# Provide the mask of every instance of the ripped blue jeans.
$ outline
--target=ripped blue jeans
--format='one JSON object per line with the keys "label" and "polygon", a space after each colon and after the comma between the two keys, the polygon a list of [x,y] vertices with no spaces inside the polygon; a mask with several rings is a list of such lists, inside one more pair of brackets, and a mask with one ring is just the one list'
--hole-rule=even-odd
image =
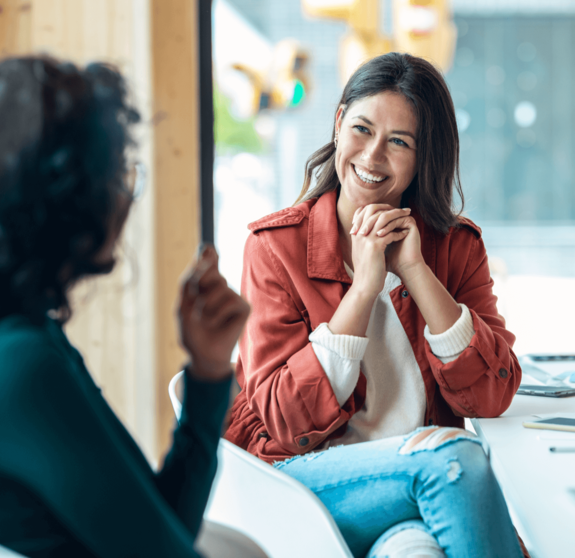
{"label": "ripped blue jeans", "polygon": [[[326,451],[300,456],[275,464],[276,468],[303,483],[317,495],[331,513],[355,557],[364,558],[373,549],[380,547],[390,529],[405,521],[407,525],[420,524],[436,539],[446,556],[452,558],[519,558],[523,556],[502,494],[480,442],[474,435],[463,430],[448,428],[424,427],[408,435],[332,448]],[[370,557],[379,556],[372,551]]]}

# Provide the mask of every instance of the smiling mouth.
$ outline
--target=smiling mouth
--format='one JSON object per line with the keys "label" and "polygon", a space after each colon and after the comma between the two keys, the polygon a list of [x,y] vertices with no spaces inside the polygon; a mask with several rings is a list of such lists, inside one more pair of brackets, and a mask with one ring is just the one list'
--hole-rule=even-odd
{"label": "smiling mouth", "polygon": [[364,183],[371,184],[380,183],[388,179],[388,176],[382,176],[374,175],[365,172],[359,169],[354,165],[352,164],[355,173]]}

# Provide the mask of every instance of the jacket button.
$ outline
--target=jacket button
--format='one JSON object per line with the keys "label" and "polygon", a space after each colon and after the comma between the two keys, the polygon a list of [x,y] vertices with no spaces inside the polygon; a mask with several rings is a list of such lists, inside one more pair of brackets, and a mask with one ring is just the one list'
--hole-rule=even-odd
{"label": "jacket button", "polygon": [[499,370],[499,376],[502,378],[506,378],[508,375],[508,371],[505,369],[503,368]]}
{"label": "jacket button", "polygon": [[306,437],[304,437],[299,440],[299,445],[303,447],[304,446],[308,445],[309,441],[310,440]]}
{"label": "jacket button", "polygon": [[407,290],[403,290],[401,294],[401,295],[403,298],[407,298],[409,295],[408,291]]}
{"label": "jacket button", "polygon": [[266,438],[266,440],[269,436],[268,433],[264,431],[265,432],[260,432],[258,435],[259,438]]}

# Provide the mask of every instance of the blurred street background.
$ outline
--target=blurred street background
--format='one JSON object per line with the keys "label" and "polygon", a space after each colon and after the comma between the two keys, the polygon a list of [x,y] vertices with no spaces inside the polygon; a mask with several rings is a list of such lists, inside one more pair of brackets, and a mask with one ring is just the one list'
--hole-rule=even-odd
{"label": "blurred street background", "polygon": [[240,285],[242,254],[249,222],[294,203],[303,183],[305,159],[329,140],[336,108],[345,80],[361,61],[380,52],[404,49],[429,59],[443,69],[455,103],[461,143],[461,176],[465,199],[465,214],[482,227],[501,313],[517,337],[516,353],[575,352],[575,327],[571,319],[575,311],[575,102],[575,0],[432,0],[422,1],[398,0],[214,0],[214,53],[216,84],[216,238],[224,273],[237,290]]}

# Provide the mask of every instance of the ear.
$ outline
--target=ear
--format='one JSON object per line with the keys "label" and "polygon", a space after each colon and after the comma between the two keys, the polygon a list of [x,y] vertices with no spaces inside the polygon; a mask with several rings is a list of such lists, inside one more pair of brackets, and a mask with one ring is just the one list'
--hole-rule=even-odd
{"label": "ear", "polygon": [[347,108],[347,105],[341,104],[343,105],[340,105],[336,113],[335,126],[335,134],[338,135],[340,131],[341,125],[345,112]]}

